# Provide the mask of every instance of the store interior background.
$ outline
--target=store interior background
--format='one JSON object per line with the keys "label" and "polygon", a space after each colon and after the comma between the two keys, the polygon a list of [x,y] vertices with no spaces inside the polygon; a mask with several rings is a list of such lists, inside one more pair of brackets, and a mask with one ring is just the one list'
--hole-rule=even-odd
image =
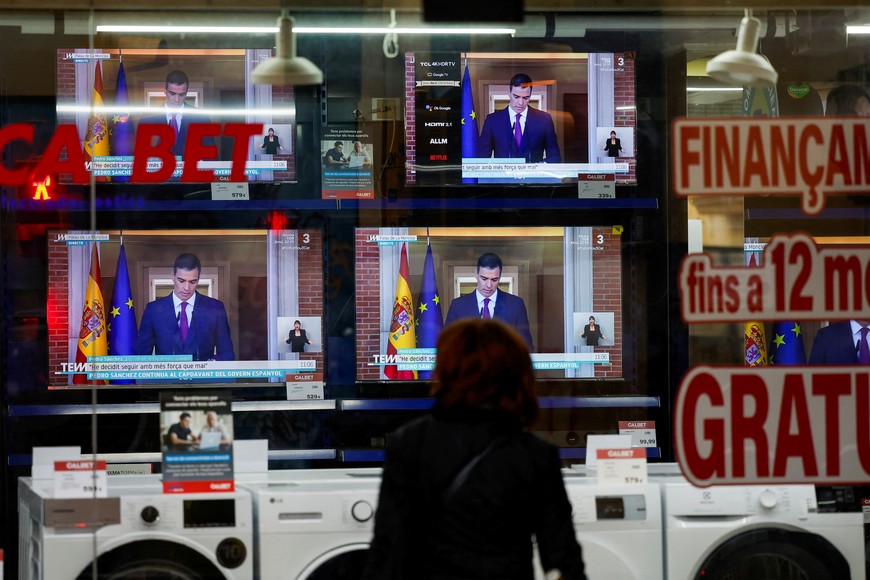
{"label": "store interior background", "polygon": [[[682,375],[696,364],[742,365],[743,323],[688,326],[680,320],[676,281],[680,260],[698,241],[694,228],[700,223],[701,245],[719,265],[743,263],[745,238],[766,238],[777,232],[806,231],[821,241],[866,244],[868,226],[866,197],[829,197],[827,211],[812,219],[798,215],[799,198],[675,197],[669,181],[670,124],[676,117],[742,116],[742,92],[715,82],[704,74],[706,60],[733,47],[743,8],[752,8],[764,24],[760,49],[779,73],[778,87],[805,82],[822,98],[839,83],[868,84],[870,37],[846,33],[846,24],[870,22],[870,11],[855,2],[832,7],[776,2],[736,7],[684,2],[632,2],[630,8],[593,2],[561,3],[539,0],[525,2],[525,19],[514,36],[452,35],[399,35],[397,58],[384,55],[384,35],[297,35],[298,52],[324,70],[324,86],[296,88],[296,138],[298,181],[254,188],[250,208],[237,211],[218,206],[182,216],[171,205],[189,201],[173,186],[136,187],[127,192],[97,190],[100,208],[92,215],[89,188],[69,189],[67,205],[34,209],[24,188],[2,187],[2,279],[3,489],[3,546],[11,569],[16,538],[16,479],[29,472],[29,450],[36,445],[82,444],[82,451],[159,464],[156,390],[111,388],[103,391],[46,389],[46,238],[48,229],[220,229],[268,229],[276,218],[291,228],[324,228],[324,331],[328,398],[356,401],[426,397],[425,385],[357,383],[354,374],[354,299],[353,234],[354,227],[411,226],[562,226],[621,223],[629,233],[624,249],[625,377],[615,380],[557,381],[540,385],[541,396],[562,397],[565,406],[545,411],[540,429],[551,438],[615,432],[617,420],[654,419],[659,427],[660,455],[651,460],[674,460],[670,436],[670,406]],[[486,52],[634,52],[636,56],[636,118],[637,184],[618,188],[619,204],[576,205],[576,187],[497,189],[406,185],[402,118],[370,120],[377,99],[404,99],[403,53],[439,50]],[[158,7],[137,2],[116,6],[40,0],[0,7],[0,123],[32,123],[38,135],[33,148],[3,152],[6,165],[37,156],[55,129],[56,51],[67,47],[146,48],[272,48],[273,35],[142,34],[90,34],[94,21],[273,25],[281,8],[289,7],[298,25],[388,25],[392,9],[399,25],[423,25],[423,6],[410,2],[391,4],[307,3],[288,6],[272,2],[178,2]],[[380,450],[386,432],[419,413],[418,409],[381,410],[299,409],[281,400],[282,389],[234,388],[233,397],[249,405],[233,415],[237,438],[269,438],[273,468],[328,467],[341,463],[355,451]],[[324,125],[364,123],[379,134],[381,169],[375,184],[377,203],[346,206],[320,199],[319,132]],[[281,452],[335,449],[333,460],[297,459]],[[143,198],[165,204],[157,211],[124,208],[122,202]],[[819,322],[803,325],[807,353]],[[656,199],[655,208],[638,208],[633,200]],[[475,24],[467,3],[461,5],[465,24]],[[569,401],[599,401],[593,406],[570,406]],[[482,200],[465,210],[458,200]],[[478,14],[488,14],[488,7],[477,2]]]}

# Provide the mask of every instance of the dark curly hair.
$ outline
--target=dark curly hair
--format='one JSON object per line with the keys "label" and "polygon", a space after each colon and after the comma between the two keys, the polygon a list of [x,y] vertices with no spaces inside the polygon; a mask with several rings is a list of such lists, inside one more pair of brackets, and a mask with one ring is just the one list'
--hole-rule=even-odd
{"label": "dark curly hair", "polygon": [[482,410],[492,412],[501,420],[527,427],[535,420],[538,408],[532,364],[528,348],[518,333],[505,323],[492,319],[467,318],[450,325],[440,333],[437,343],[437,357],[431,394],[435,399],[435,410],[442,412],[464,412]]}

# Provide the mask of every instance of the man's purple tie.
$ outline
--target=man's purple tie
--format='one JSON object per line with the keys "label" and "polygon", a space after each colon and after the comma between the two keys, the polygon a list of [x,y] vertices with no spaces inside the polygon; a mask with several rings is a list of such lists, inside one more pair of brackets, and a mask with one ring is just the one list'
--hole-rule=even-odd
{"label": "man's purple tie", "polygon": [[870,330],[867,326],[860,329],[860,341],[858,359],[859,364],[864,365],[870,365],[870,346],[868,346],[867,335]]}
{"label": "man's purple tie", "polygon": [[489,308],[490,298],[484,298],[483,304],[483,308],[481,314],[481,318],[486,319],[491,319],[491,314],[490,316]]}
{"label": "man's purple tie", "polygon": [[174,113],[171,116],[171,120],[170,124],[172,127],[176,135],[179,133],[178,115]]}
{"label": "man's purple tie", "polygon": [[181,337],[183,342],[186,342],[187,336],[188,336],[189,326],[188,320],[186,312],[187,302],[182,302],[180,306],[181,306],[181,311],[179,323],[179,328]]}
{"label": "man's purple tie", "polygon": [[521,119],[521,114],[517,113],[516,116],[516,120],[514,126],[514,137],[517,148],[519,148],[522,140],[522,131],[520,119]]}

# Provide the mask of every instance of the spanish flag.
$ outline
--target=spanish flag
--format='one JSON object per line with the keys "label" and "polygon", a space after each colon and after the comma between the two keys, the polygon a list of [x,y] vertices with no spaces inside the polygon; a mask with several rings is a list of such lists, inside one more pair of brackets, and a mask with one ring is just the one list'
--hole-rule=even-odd
{"label": "spanish flag", "polygon": [[763,323],[758,321],[745,322],[744,341],[744,358],[745,366],[751,367],[764,366],[768,366],[768,359],[765,335],[765,328]]}
{"label": "spanish flag", "polygon": [[[396,286],[396,294],[394,299],[387,351],[388,356],[395,356],[399,349],[411,349],[416,348],[414,309],[409,281],[409,266],[407,250],[407,244],[403,243],[401,249],[400,268]],[[394,380],[411,380],[417,378],[417,371],[399,370],[396,365],[389,365],[384,368],[385,377]]]}
{"label": "spanish flag", "polygon": [[[91,161],[96,157],[110,156],[108,126],[102,96],[103,88],[101,66],[98,60],[95,65],[95,73],[91,115],[88,119],[86,134],[84,141],[83,150],[86,161]],[[96,181],[108,181],[108,177],[98,177]]]}
{"label": "spanish flag", "polygon": [[[77,341],[77,348],[75,361],[77,366],[88,361],[88,357],[99,356],[106,356],[108,352],[107,329],[105,307],[102,294],[99,258],[96,243],[93,243],[90,268],[81,323],[80,334]],[[106,384],[106,381],[88,381],[85,374],[74,374],[73,379],[73,384]]]}
{"label": "spanish flag", "polygon": [[[768,366],[767,343],[765,335],[765,327],[763,322],[759,321],[749,321],[745,323],[744,332],[744,360],[745,366],[749,367]],[[760,263],[759,259],[761,254],[757,252],[747,252],[747,267],[760,267]]]}

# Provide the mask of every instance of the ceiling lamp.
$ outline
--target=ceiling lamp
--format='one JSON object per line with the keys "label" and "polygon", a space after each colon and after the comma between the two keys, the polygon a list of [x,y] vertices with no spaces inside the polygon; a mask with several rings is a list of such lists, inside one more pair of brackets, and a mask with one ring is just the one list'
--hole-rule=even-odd
{"label": "ceiling lamp", "polygon": [[776,84],[778,75],[771,65],[767,58],[757,53],[760,21],[752,16],[748,9],[739,26],[736,49],[727,51],[715,57],[707,63],[706,71],[709,76],[725,84],[741,86],[772,86]]}
{"label": "ceiling lamp", "polygon": [[296,56],[296,42],[293,30],[293,20],[289,15],[289,11],[284,9],[278,20],[279,29],[277,35],[276,56],[260,63],[251,74],[253,84],[290,85],[318,85],[323,83],[323,72],[307,58]]}

